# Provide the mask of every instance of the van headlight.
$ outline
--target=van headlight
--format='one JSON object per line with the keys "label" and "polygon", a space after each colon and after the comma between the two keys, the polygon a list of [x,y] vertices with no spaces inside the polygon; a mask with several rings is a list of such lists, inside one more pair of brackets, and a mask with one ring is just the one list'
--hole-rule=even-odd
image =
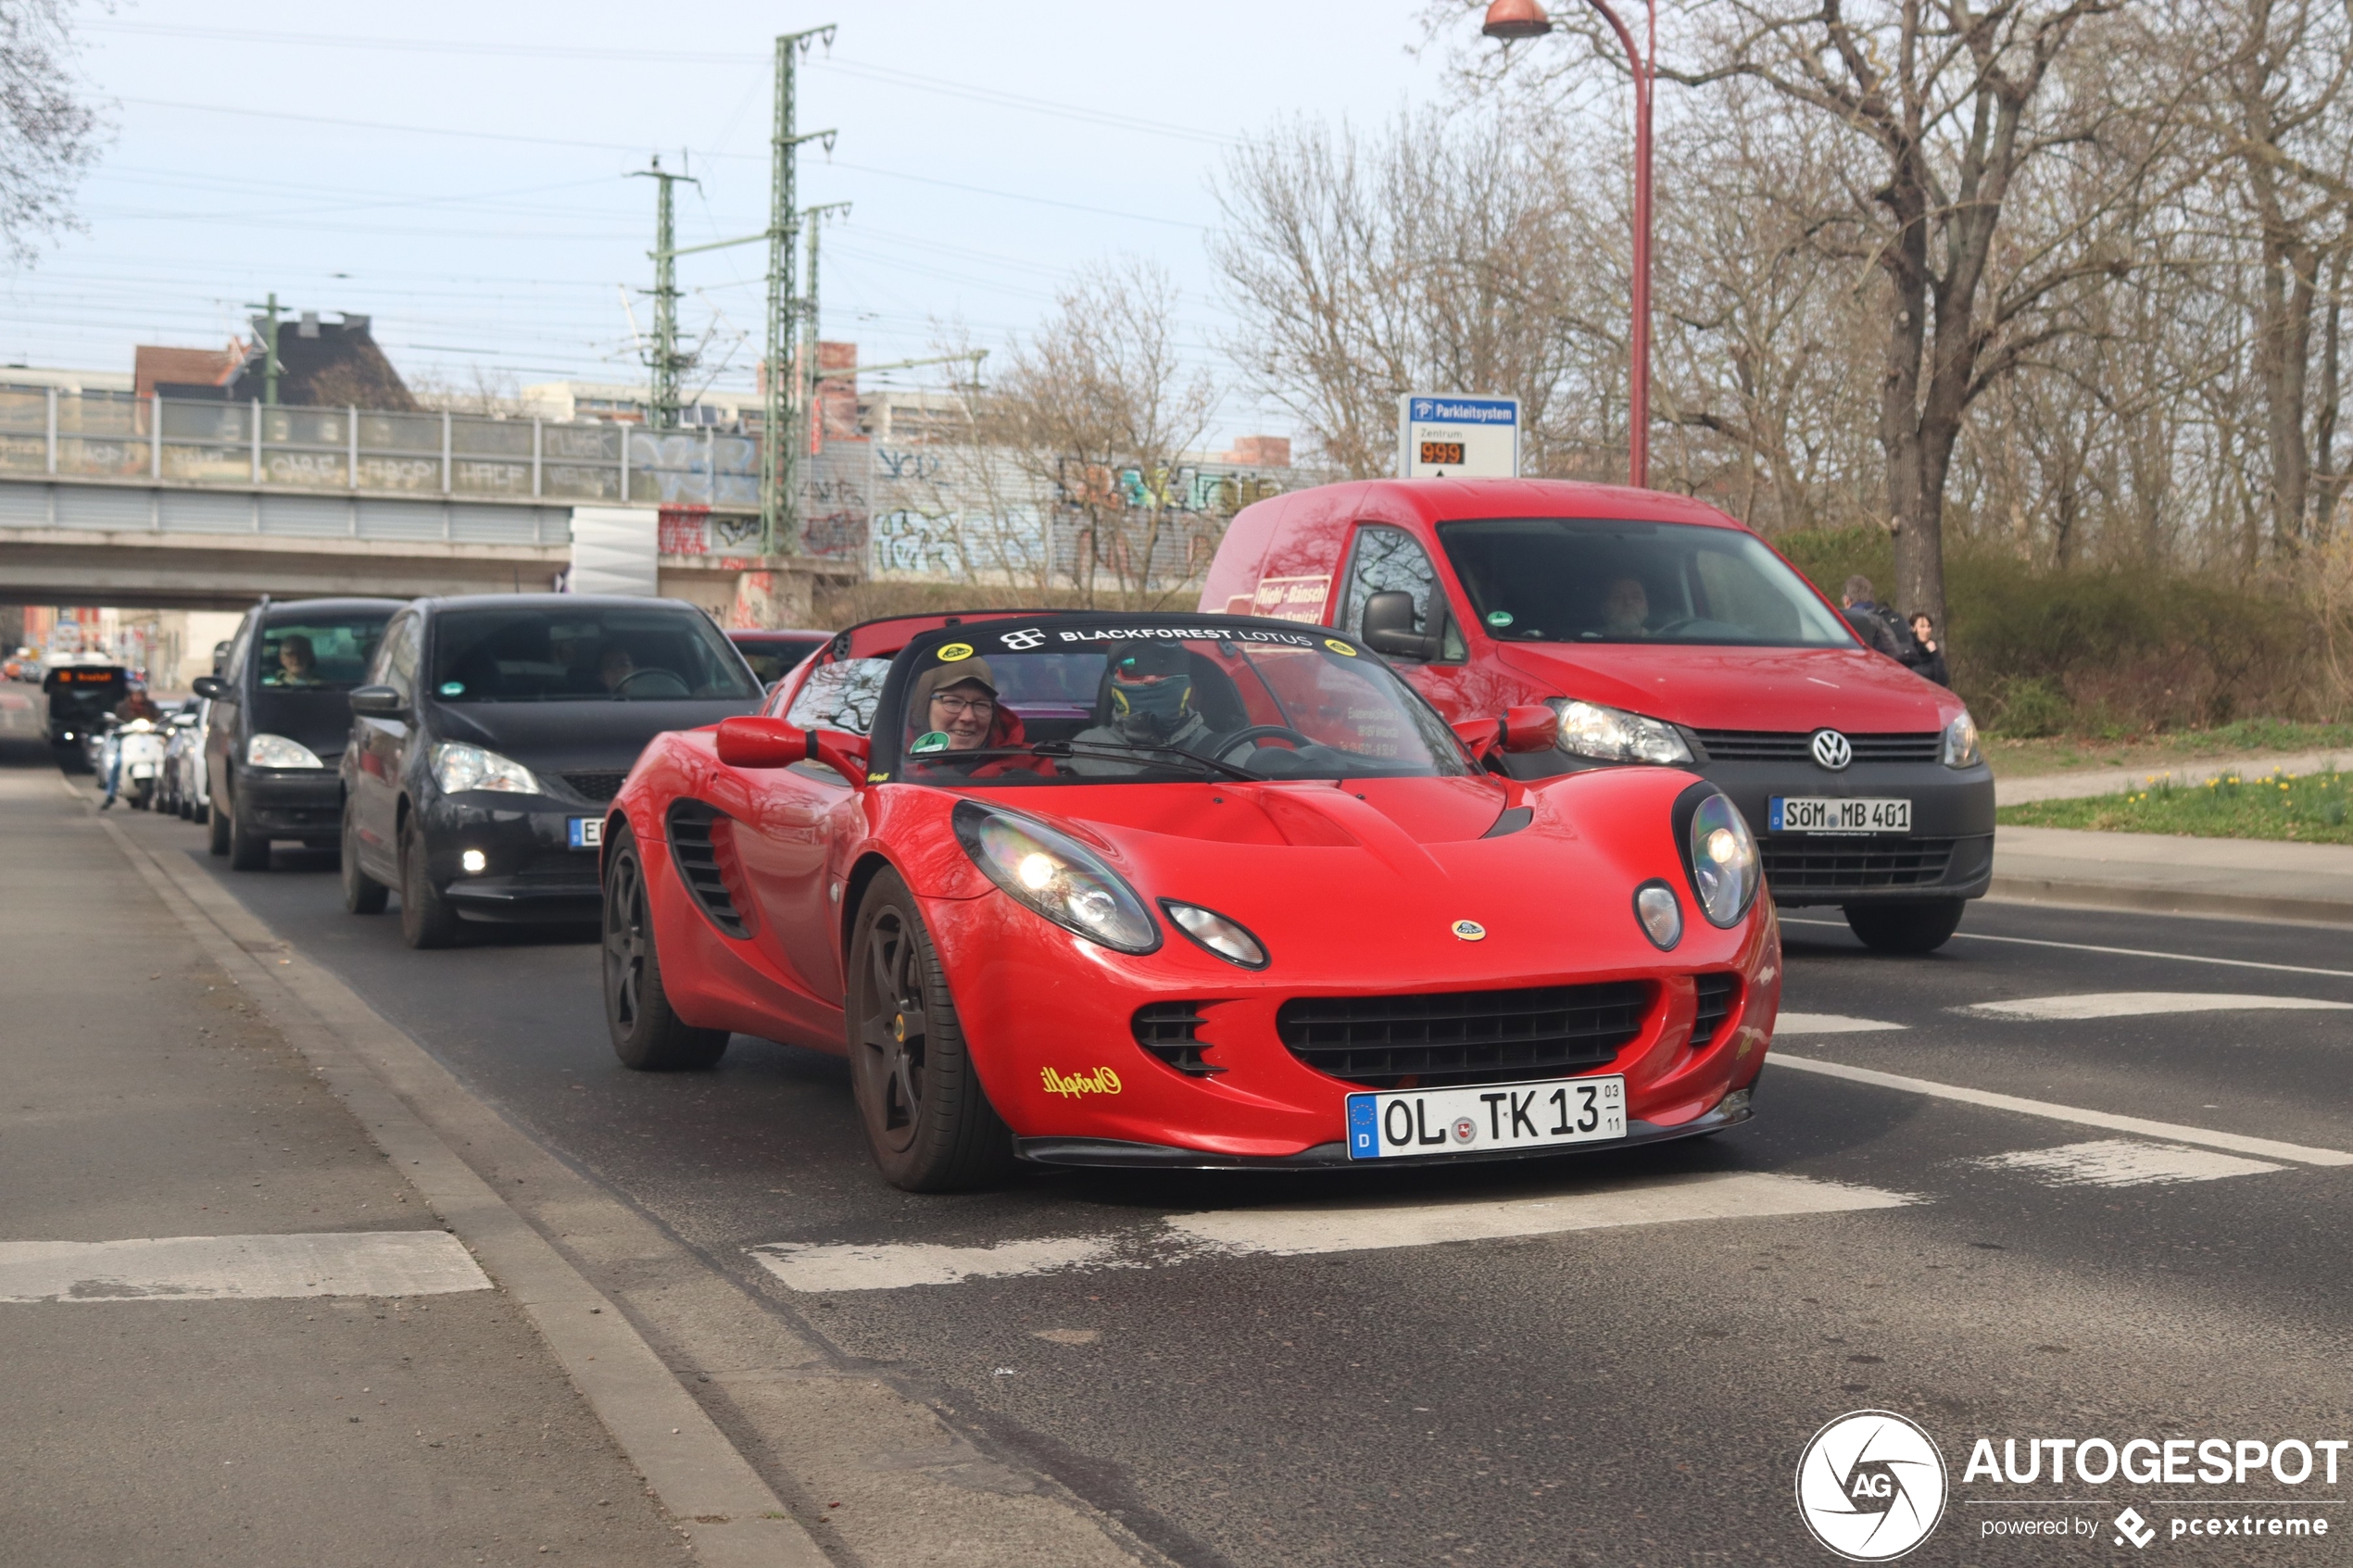
{"label": "van headlight", "polygon": [[434,746],[430,755],[431,771],[436,785],[446,794],[471,791],[486,791],[535,795],[543,793],[535,776],[524,766],[492,751],[467,744],[444,742]]}
{"label": "van headlight", "polygon": [[1159,926],[1135,891],[1094,854],[1071,838],[1038,822],[965,799],[954,808],[951,822],[958,840],[977,865],[1001,890],[1034,912],[1082,936],[1122,952],[1140,955],[1157,950],[1163,940]]}
{"label": "van headlight", "polygon": [[290,738],[265,733],[252,735],[245,746],[245,761],[250,766],[281,770],[322,769],[325,765],[311,749]]}
{"label": "van headlight", "polygon": [[1673,809],[1677,839],[1681,846],[1692,891],[1705,919],[1718,927],[1732,927],[1748,911],[1763,884],[1760,855],[1752,834],[1735,805],[1712,784],[1702,784],[1692,786],[1677,798]]}
{"label": "van headlight", "polygon": [[1965,709],[1944,728],[1942,759],[1947,768],[1961,769],[1977,765],[1982,760],[1977,726],[1969,713]]}
{"label": "van headlight", "polygon": [[1567,697],[1549,700],[1559,718],[1557,747],[1571,755],[1604,761],[1679,765],[1691,763],[1692,755],[1680,732],[1671,724],[1616,709]]}

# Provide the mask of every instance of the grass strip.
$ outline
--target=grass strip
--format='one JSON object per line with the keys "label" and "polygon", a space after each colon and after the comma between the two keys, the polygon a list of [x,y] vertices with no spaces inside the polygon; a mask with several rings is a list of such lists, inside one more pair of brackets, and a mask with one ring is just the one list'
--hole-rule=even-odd
{"label": "grass strip", "polygon": [[2180,784],[2160,778],[2142,789],[2115,795],[2024,804],[2000,809],[1996,820],[2005,824],[2207,837],[2247,838],[2353,845],[2353,775],[2331,771],[2300,776],[2283,772],[2235,774],[2200,784]]}

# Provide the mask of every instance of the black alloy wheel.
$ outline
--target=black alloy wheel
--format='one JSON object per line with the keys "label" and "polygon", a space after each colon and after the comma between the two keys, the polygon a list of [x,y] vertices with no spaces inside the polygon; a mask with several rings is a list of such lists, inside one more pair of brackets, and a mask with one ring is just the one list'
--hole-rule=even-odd
{"label": "black alloy wheel", "polygon": [[1876,952],[1919,955],[1937,950],[1955,934],[1965,911],[1966,901],[1959,898],[1936,898],[1845,906],[1842,910],[1852,931],[1866,947]]}
{"label": "black alloy wheel", "polygon": [[715,1066],[728,1047],[728,1031],[693,1027],[678,1018],[670,1006],[663,983],[651,920],[643,862],[631,837],[623,831],[610,847],[604,886],[602,959],[603,991],[609,1031],[616,1054],[624,1066],[639,1071],[701,1070]]}
{"label": "black alloy wheel", "polygon": [[360,866],[353,803],[347,796],[343,806],[340,850],[340,876],[343,903],[347,912],[357,915],[380,915],[386,909],[390,888],[368,874]]}
{"label": "black alloy wheel", "polygon": [[1012,1135],[990,1103],[971,1057],[942,969],[910,890],[895,872],[884,870],[869,886],[862,903],[850,956],[849,1052],[854,1093],[873,1153],[887,1180],[907,1191],[962,1191],[1004,1181],[1014,1166]]}
{"label": "black alloy wheel", "polygon": [[398,835],[398,850],[401,935],[406,945],[414,949],[440,948],[454,945],[459,938],[459,919],[432,883],[426,849],[412,814],[402,822]]}

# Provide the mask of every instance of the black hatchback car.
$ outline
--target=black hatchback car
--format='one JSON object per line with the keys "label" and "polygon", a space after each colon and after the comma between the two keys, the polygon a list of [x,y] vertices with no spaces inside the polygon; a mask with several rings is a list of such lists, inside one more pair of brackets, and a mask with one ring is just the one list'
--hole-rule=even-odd
{"label": "black hatchback car", "polygon": [[273,839],[293,839],[319,848],[336,845],[340,816],[339,762],[350,725],[348,693],[359,684],[388,621],[404,601],[373,597],[262,602],[247,613],[232,640],[220,674],[197,679],[192,688],[213,704],[206,745],[211,851],[238,870],[267,870]]}
{"label": "black hatchback car", "polygon": [[445,947],[459,938],[462,922],[589,922],[599,915],[598,838],[604,809],[653,735],[755,711],[763,693],[744,660],[705,611],[684,602],[648,598],[533,595],[420,600],[395,617],[361,685],[349,696],[349,737],[343,764],[342,872],[346,909],[378,914],[397,888],[403,938],[413,947]]}

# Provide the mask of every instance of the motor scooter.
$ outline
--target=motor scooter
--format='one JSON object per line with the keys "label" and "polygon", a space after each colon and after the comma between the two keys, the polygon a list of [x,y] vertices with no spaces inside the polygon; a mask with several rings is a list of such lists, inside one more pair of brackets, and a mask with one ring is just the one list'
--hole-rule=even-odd
{"label": "motor scooter", "polygon": [[[151,807],[158,786],[169,736],[163,727],[145,719],[111,722],[106,732],[97,763],[100,777],[116,777],[118,795],[137,809]],[[110,771],[120,766],[119,776]]]}

